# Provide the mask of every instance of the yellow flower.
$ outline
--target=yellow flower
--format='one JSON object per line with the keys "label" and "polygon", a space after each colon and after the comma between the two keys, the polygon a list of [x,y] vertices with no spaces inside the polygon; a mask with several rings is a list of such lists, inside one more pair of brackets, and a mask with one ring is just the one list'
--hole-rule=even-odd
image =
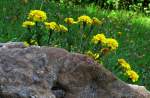
{"label": "yellow flower", "polygon": [[59,25],[61,33],[62,32],[68,32],[68,28],[67,28],[63,25]]}
{"label": "yellow flower", "polygon": [[118,63],[121,64],[127,63],[124,59],[120,58],[122,59],[118,59]]}
{"label": "yellow flower", "polygon": [[94,25],[98,25],[102,24],[102,23],[98,18],[94,17],[92,19],[92,24]]}
{"label": "yellow flower", "polygon": [[25,47],[29,47],[31,45],[26,41],[23,43]]}
{"label": "yellow flower", "polygon": [[93,53],[92,51],[88,51],[86,54],[92,58],[96,60],[100,57],[99,53]]}
{"label": "yellow flower", "polygon": [[98,34],[94,36],[93,35],[92,41],[95,45],[96,44],[100,42],[100,43],[105,44],[106,42],[106,38],[104,34]]}
{"label": "yellow flower", "polygon": [[38,45],[37,41],[32,39],[31,38],[30,43],[33,45]]}
{"label": "yellow flower", "polygon": [[78,23],[76,22],[75,22],[73,18],[65,18],[64,22],[65,20],[65,24],[66,23],[70,25],[73,24]]}
{"label": "yellow flower", "polygon": [[25,27],[31,27],[35,25],[35,22],[30,21],[27,21],[23,22],[22,26]]}
{"label": "yellow flower", "polygon": [[131,70],[131,68],[130,64],[126,63],[122,63],[124,64],[121,64],[122,68],[124,68],[124,70]]}
{"label": "yellow flower", "polygon": [[99,58],[100,57],[99,53],[95,53],[94,56],[94,58],[95,60]]}
{"label": "yellow flower", "polygon": [[29,14],[28,15],[28,19],[38,22],[42,22],[46,20],[47,18],[47,16],[45,12],[40,10],[31,10]]}
{"label": "yellow flower", "polygon": [[52,30],[56,31],[60,31],[59,25],[55,22],[46,22],[44,23],[46,27],[46,28]]}
{"label": "yellow flower", "polygon": [[112,51],[117,49],[118,48],[118,44],[117,40],[111,38],[107,38],[106,40],[106,44]]}
{"label": "yellow flower", "polygon": [[123,69],[126,70],[131,70],[131,68],[130,64],[129,64],[123,59],[118,59],[118,64],[120,64]]}
{"label": "yellow flower", "polygon": [[93,24],[92,23],[92,19],[88,16],[84,15],[79,17],[78,18],[78,22],[84,23],[82,22],[84,22],[89,25]]}
{"label": "yellow flower", "polygon": [[136,72],[132,70],[128,70],[127,72],[126,70],[126,73],[128,76],[132,81],[133,82],[139,81],[138,80],[139,76]]}

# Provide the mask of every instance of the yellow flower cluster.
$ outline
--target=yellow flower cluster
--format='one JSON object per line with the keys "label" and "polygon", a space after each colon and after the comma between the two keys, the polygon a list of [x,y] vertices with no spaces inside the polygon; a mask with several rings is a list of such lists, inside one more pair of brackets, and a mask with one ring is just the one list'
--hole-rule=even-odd
{"label": "yellow flower cluster", "polygon": [[25,47],[29,47],[31,45],[26,41],[24,41],[23,44]]}
{"label": "yellow flower cluster", "polygon": [[92,51],[88,51],[86,54],[92,58],[96,60],[100,57],[99,53],[93,53]]}
{"label": "yellow flower cluster", "polygon": [[27,41],[23,41],[25,42],[23,43],[25,47],[29,47],[31,45],[38,45],[37,41],[32,39],[31,38],[29,44]]}
{"label": "yellow flower cluster", "polygon": [[107,38],[106,41],[106,46],[108,47],[113,51],[117,49],[118,48],[118,44],[117,40],[111,38]]}
{"label": "yellow flower cluster", "polygon": [[139,76],[136,72],[132,70],[128,70],[127,72],[126,70],[126,73],[129,77],[130,78],[132,79],[132,82],[134,82],[138,81]]}
{"label": "yellow flower cluster", "polygon": [[132,70],[130,64],[128,63],[123,59],[118,59],[118,65],[119,63],[124,70],[126,74],[132,81],[133,82],[139,81],[138,80],[139,76],[136,72]]}
{"label": "yellow flower cluster", "polygon": [[59,25],[59,28],[61,32],[68,32],[68,28],[63,25]]}
{"label": "yellow flower cluster", "polygon": [[69,26],[70,25],[77,23],[78,22],[75,22],[73,18],[65,18],[64,22],[65,20],[65,24],[66,22]]}
{"label": "yellow flower cluster", "polygon": [[64,32],[68,32],[68,28],[63,25],[59,25],[55,22],[46,22],[44,23],[46,27],[46,28],[54,31],[61,32],[59,31]]}
{"label": "yellow flower cluster", "polygon": [[32,45],[38,45],[37,41],[32,39],[30,41],[31,46]]}
{"label": "yellow flower cluster", "polygon": [[28,27],[26,28],[31,27],[35,25],[35,22],[29,21],[25,21],[24,23],[23,21],[22,27]]}
{"label": "yellow flower cluster", "polygon": [[78,17],[78,22],[83,23],[83,22],[89,25],[93,24],[92,23],[92,19],[88,16],[85,15]]}
{"label": "yellow flower cluster", "polygon": [[60,31],[59,26],[56,22],[46,22],[44,23],[46,27],[46,28],[52,30],[56,31]]}
{"label": "yellow flower cluster", "polygon": [[92,19],[92,24],[94,25],[98,25],[102,24],[102,23],[98,18],[94,17]]}
{"label": "yellow flower cluster", "polygon": [[118,59],[118,64],[120,64],[123,69],[126,70],[131,70],[131,68],[130,64],[129,64],[123,59]]}
{"label": "yellow flower cluster", "polygon": [[45,12],[40,10],[31,10],[29,14],[28,15],[28,19],[38,22],[42,22],[46,20],[47,18],[47,16]]}
{"label": "yellow flower cluster", "polygon": [[106,38],[104,34],[98,34],[94,36],[93,37],[92,42],[95,44],[102,43],[100,44],[105,44],[106,42]]}
{"label": "yellow flower cluster", "polygon": [[94,36],[93,37],[92,41],[94,44],[98,44],[99,43],[108,47],[113,51],[117,49],[118,47],[118,42],[114,39],[110,38],[106,38],[104,34],[98,34]]}
{"label": "yellow flower cluster", "polygon": [[78,18],[77,22],[73,20],[75,19],[71,18],[65,18],[64,22],[65,20],[65,24],[66,23],[70,25],[72,24],[79,23],[85,23],[89,25],[99,25],[103,23],[98,19],[99,18],[93,17],[92,20],[89,16],[83,15],[79,17]]}

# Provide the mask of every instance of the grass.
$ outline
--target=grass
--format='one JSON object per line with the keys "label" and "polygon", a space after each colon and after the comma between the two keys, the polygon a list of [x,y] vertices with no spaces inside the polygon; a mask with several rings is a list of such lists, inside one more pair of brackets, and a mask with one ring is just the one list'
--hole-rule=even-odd
{"label": "grass", "polygon": [[[103,25],[99,27],[96,28],[95,32],[93,32],[93,35],[102,32],[107,33],[108,38],[110,36],[115,38],[118,40],[119,44],[119,48],[116,52],[109,55],[104,58],[104,66],[108,69],[110,70],[116,75],[123,80],[127,82],[128,80],[124,79],[122,76],[122,72],[118,69],[117,68],[117,59],[120,58],[124,58],[131,64],[133,69],[137,71],[140,76],[140,77],[139,81],[135,84],[143,85],[147,87],[150,91],[150,71],[149,73],[150,67],[150,41],[149,36],[150,38],[150,17],[146,16],[142,15],[144,14],[120,10],[118,11],[111,11],[100,9],[99,7],[92,5],[83,6],[77,5],[73,5],[57,4],[53,2],[50,2],[44,3],[41,8],[41,4],[42,0],[27,0],[30,2],[25,3],[25,0],[1,0],[0,3],[0,13],[1,11],[0,18],[1,18],[0,23],[0,42],[16,41],[20,41],[20,37],[26,30],[21,26],[23,21],[26,20],[27,13],[32,9],[38,9],[43,8],[40,10],[43,10],[47,12],[50,21],[56,21],[60,23],[63,23],[63,19],[66,17],[72,17],[76,19],[79,16],[85,14],[92,17],[95,16],[99,18],[104,20]],[[74,38],[76,31],[74,30],[78,27],[74,27],[72,31],[74,31],[70,37]],[[71,51],[75,52],[79,52],[78,47],[71,50]],[[122,32],[121,36],[118,35],[118,32]],[[78,46],[78,40],[76,40],[76,46]]]}

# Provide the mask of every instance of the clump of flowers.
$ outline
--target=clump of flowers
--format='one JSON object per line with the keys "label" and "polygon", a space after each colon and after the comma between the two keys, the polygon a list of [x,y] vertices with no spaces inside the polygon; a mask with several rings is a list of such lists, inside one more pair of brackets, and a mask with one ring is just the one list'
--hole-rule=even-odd
{"label": "clump of flowers", "polygon": [[25,21],[24,23],[23,21],[22,27],[26,27],[27,28],[35,26],[35,22],[29,21]]}
{"label": "clump of flowers", "polygon": [[85,15],[78,17],[78,22],[81,23],[85,23],[89,25],[93,24],[92,23],[92,19],[88,16]]}
{"label": "clump of flowers", "polygon": [[[47,16],[45,12],[40,10],[31,10],[28,15],[27,20],[28,21],[23,22],[22,26],[27,28],[27,29],[30,34],[27,34],[27,35],[24,40],[26,40],[29,44],[30,42],[30,41],[32,38],[36,40],[38,45],[41,45],[42,36],[43,30],[42,32],[43,25],[42,21],[43,22],[47,20]],[[34,26],[35,26],[35,28],[30,28]],[[40,32],[42,33],[39,33]]]}
{"label": "clump of flowers", "polygon": [[117,40],[110,38],[106,38],[104,34],[98,34],[94,36],[93,35],[92,41],[94,44],[98,44],[98,43],[103,46],[108,46],[106,47],[111,48],[109,49],[113,51],[117,49],[119,45],[118,44]]}
{"label": "clump of flowers", "polygon": [[[115,51],[118,47],[119,46],[117,40],[116,40],[112,38],[108,38],[102,33],[100,34],[94,35],[92,38],[92,43],[94,43],[94,46],[92,50],[94,50],[94,53],[92,54],[98,53],[99,55],[97,59],[102,59],[102,57],[113,51]],[[92,55],[91,56],[92,58]]]}
{"label": "clump of flowers", "polygon": [[65,20],[65,24],[66,22],[69,26],[70,25],[77,23],[78,22],[75,22],[73,18],[65,18],[64,22]]}
{"label": "clump of flowers", "polygon": [[133,82],[139,81],[138,80],[139,76],[135,71],[131,69],[131,65],[128,63],[127,63],[125,59],[118,59],[118,65],[119,63],[125,72],[125,76],[126,74],[132,81]]}
{"label": "clump of flowers", "polygon": [[31,10],[29,14],[28,15],[28,19],[31,20],[35,21],[36,22],[42,22],[47,20],[47,16],[45,12],[40,10]]}

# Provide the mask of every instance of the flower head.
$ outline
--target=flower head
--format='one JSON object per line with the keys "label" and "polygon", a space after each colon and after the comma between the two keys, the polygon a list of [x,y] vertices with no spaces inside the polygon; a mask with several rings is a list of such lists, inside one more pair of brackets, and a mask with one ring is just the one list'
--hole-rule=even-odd
{"label": "flower head", "polygon": [[65,18],[64,22],[65,20],[65,24],[66,23],[70,25],[73,24],[78,23],[76,22],[75,22],[73,18]]}
{"label": "flower head", "polygon": [[126,59],[121,59],[123,58],[119,59],[118,58],[118,63],[121,64],[128,63],[124,60]]}
{"label": "flower head", "polygon": [[102,24],[102,23],[98,18],[94,17],[92,19],[92,24],[94,25],[98,25]]}
{"label": "flower head", "polygon": [[117,49],[118,48],[118,44],[117,40],[111,38],[107,38],[106,40],[106,44],[112,51]]}
{"label": "flower head", "polygon": [[85,15],[78,17],[78,22],[84,23],[83,22],[89,25],[93,24],[92,23],[92,19],[88,16]]}
{"label": "flower head", "polygon": [[92,42],[95,44],[100,43],[105,44],[106,42],[106,38],[104,34],[98,34],[94,36],[93,35]]}
{"label": "flower head", "polygon": [[59,25],[60,31],[63,32],[68,32],[68,28],[63,25]]}
{"label": "flower head", "polygon": [[46,27],[46,28],[54,31],[60,31],[59,25],[55,22],[46,22],[44,23]]}
{"label": "flower head", "polygon": [[45,12],[40,10],[31,10],[29,14],[28,15],[28,19],[38,22],[42,22],[46,20],[47,18],[47,16]]}
{"label": "flower head", "polygon": [[126,70],[131,70],[131,68],[130,64],[129,64],[123,59],[118,59],[118,64],[120,64],[123,69]]}
{"label": "flower head", "polygon": [[35,40],[31,39],[30,42],[31,45],[38,45],[38,42]]}
{"label": "flower head", "polygon": [[26,28],[31,27],[35,25],[35,22],[30,21],[26,21],[24,22],[23,22],[22,26],[24,27],[28,27]]}
{"label": "flower head", "polygon": [[23,44],[25,47],[29,47],[31,45],[26,41],[24,41]]}
{"label": "flower head", "polygon": [[128,76],[132,81],[133,82],[139,81],[138,80],[139,76],[136,72],[132,70],[128,70],[127,72],[126,70],[126,73]]}

